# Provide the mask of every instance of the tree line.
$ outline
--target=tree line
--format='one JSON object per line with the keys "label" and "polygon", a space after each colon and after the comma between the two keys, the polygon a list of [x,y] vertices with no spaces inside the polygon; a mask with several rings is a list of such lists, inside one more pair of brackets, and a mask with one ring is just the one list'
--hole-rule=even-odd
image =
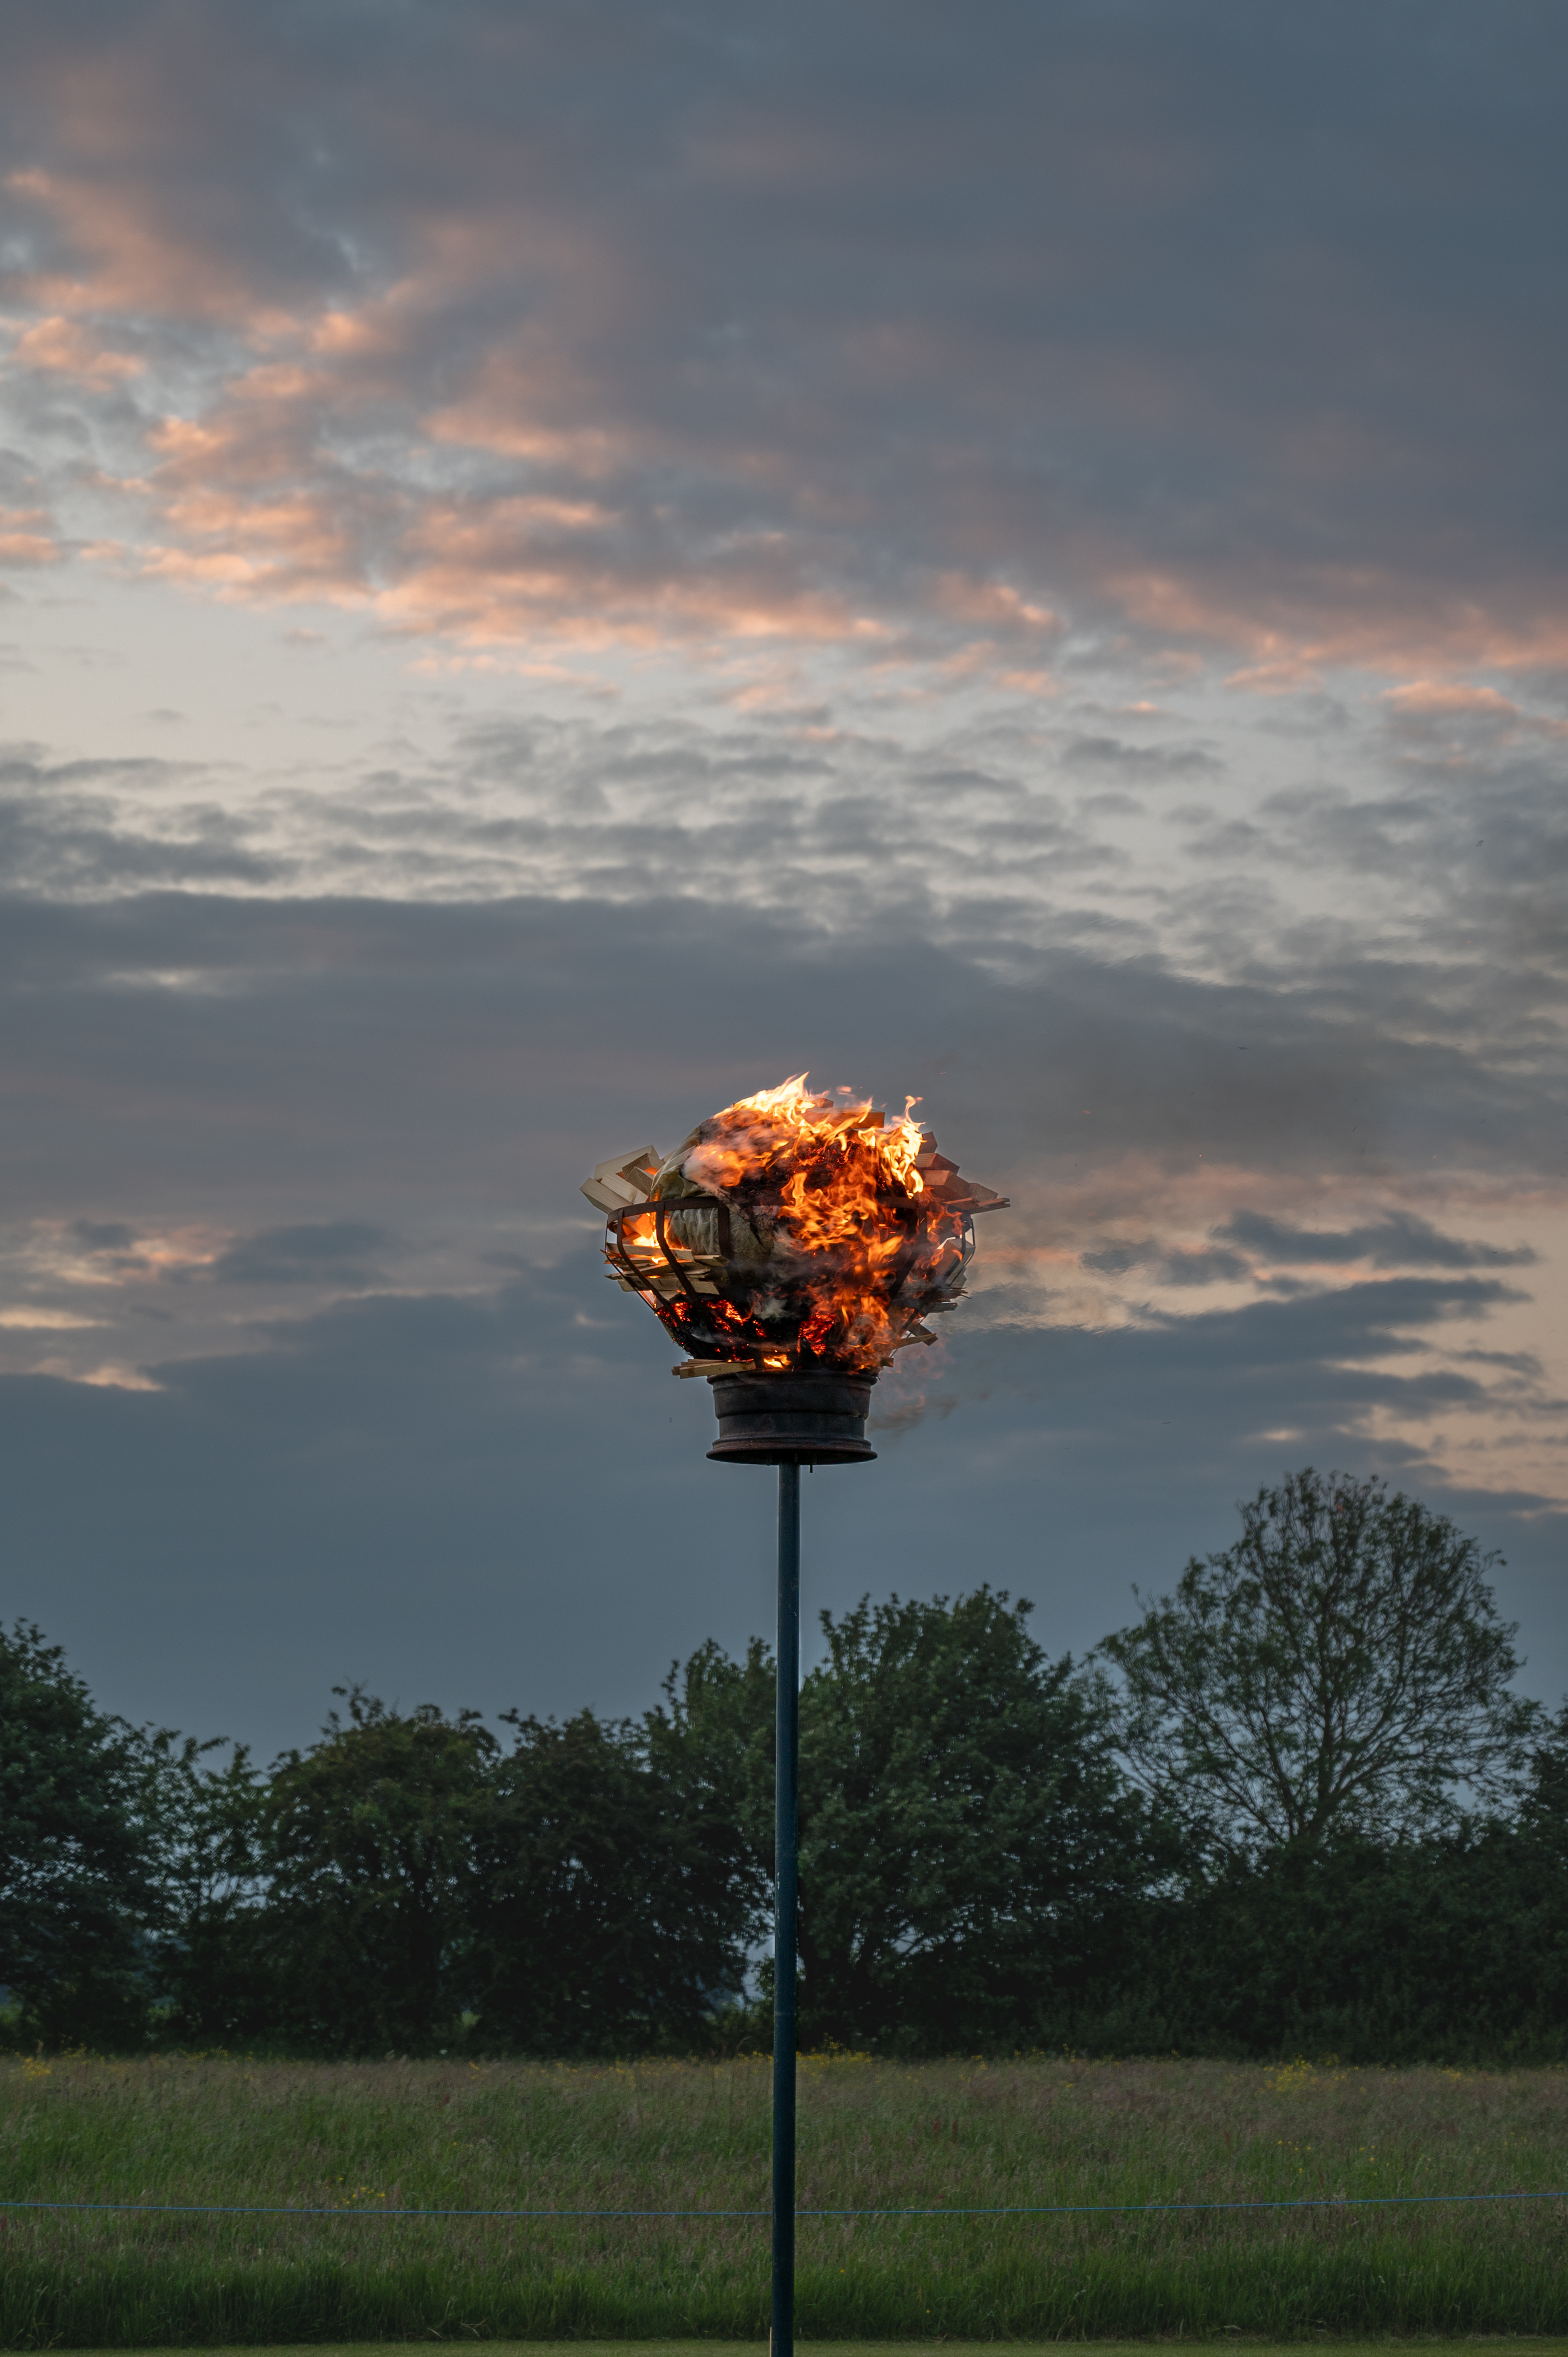
{"label": "tree line", "polygon": [[[1352,2061],[1568,2058],[1568,1718],[1515,1695],[1517,1631],[1497,1614],[1488,1558],[1448,1521],[1378,1483],[1305,1470],[1244,1504],[1237,1543],[1201,1561],[1083,1663],[1048,1656],[1029,1631],[1029,1604],[983,1582],[952,1599],[868,1601],[822,1621],[825,1652],[801,1689],[801,2037],[911,2053],[1060,2046],[1249,2055],[1333,2050]],[[317,1741],[273,1761],[107,1717],[43,1633],[23,1622],[0,1636],[0,1978],[13,2044],[213,2048],[344,2056],[461,2050],[557,2055],[765,2047],[768,2038],[773,1661],[759,1640],[736,1659],[710,1641],[671,1673],[658,1705],[635,1719],[403,1711],[344,1689]]]}

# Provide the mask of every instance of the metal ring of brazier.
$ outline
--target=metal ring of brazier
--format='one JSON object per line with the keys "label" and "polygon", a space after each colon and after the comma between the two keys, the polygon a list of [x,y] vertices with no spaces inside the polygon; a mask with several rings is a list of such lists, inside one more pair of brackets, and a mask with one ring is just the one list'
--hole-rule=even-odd
{"label": "metal ring of brazier", "polygon": [[739,1373],[708,1377],[720,1433],[707,1455],[714,1461],[755,1465],[845,1464],[873,1461],[877,1454],[864,1437],[875,1373],[838,1372],[763,1375]]}

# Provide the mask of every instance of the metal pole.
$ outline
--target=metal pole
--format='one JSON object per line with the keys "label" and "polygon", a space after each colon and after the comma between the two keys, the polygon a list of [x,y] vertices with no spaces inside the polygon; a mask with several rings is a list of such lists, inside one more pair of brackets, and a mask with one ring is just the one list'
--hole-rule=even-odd
{"label": "metal pole", "polygon": [[793,2357],[796,2177],[798,1818],[800,1646],[800,1466],[788,1462],[779,1466],[776,1723],[776,1781],[771,2337],[771,2357]]}

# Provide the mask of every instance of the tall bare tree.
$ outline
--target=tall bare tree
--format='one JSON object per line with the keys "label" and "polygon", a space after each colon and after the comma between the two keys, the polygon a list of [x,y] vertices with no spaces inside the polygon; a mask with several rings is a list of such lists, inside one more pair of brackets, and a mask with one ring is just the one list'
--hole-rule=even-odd
{"label": "tall bare tree", "polygon": [[1311,1851],[1342,1832],[1385,1838],[1427,1831],[1455,1816],[1465,1791],[1485,1798],[1522,1758],[1538,1710],[1508,1692],[1519,1666],[1514,1626],[1498,1619],[1487,1575],[1496,1562],[1447,1520],[1379,1482],[1304,1469],[1241,1506],[1242,1537],[1226,1552],[1190,1561],[1173,1595],[1148,1605],[1140,1620],[1105,1639],[1100,1650],[1123,1674],[1125,1753],[1138,1780],[1185,1815],[1219,1850],[1244,1853],[1289,1846]]}

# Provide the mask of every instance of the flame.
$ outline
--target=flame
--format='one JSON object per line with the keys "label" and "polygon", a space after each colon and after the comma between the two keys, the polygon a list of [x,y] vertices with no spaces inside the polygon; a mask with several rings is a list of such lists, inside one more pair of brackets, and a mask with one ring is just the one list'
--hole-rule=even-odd
{"label": "flame", "polygon": [[[703,1363],[732,1361],[781,1372],[795,1368],[878,1368],[904,1345],[935,1339],[920,1322],[923,1313],[952,1307],[974,1244],[971,1214],[1004,1200],[962,1179],[914,1113],[921,1099],[910,1096],[894,1120],[850,1088],[811,1092],[804,1071],[737,1101],[702,1123],[671,1156],[603,1164],[585,1189],[609,1211],[611,1272],[650,1303],[670,1333]],[[614,1199],[628,1184],[651,1197],[635,1207]],[[593,1192],[606,1172],[610,1192]]]}
{"label": "flame", "polygon": [[703,1124],[681,1167],[688,1179],[718,1191],[739,1187],[749,1175],[770,1167],[794,1162],[795,1209],[802,1221],[806,1216],[803,1191],[809,1181],[819,1195],[824,1191],[821,1157],[837,1148],[857,1147],[873,1158],[865,1173],[918,1195],[923,1183],[914,1165],[924,1141],[924,1131],[909,1115],[920,1098],[907,1097],[904,1116],[890,1125],[867,1099],[855,1099],[848,1090],[812,1095],[806,1087],[807,1073],[800,1073],[773,1089],[742,1099]]}
{"label": "flame", "polygon": [[656,1192],[675,1180],[729,1204],[767,1253],[747,1317],[725,1302],[716,1321],[736,1340],[773,1341],[793,1325],[794,1352],[764,1351],[760,1363],[772,1369],[807,1363],[886,1364],[916,1309],[894,1297],[922,1242],[918,1208],[925,1183],[915,1163],[926,1141],[910,1097],[894,1121],[848,1089],[813,1093],[800,1073],[733,1103],[705,1122],[660,1171]]}

